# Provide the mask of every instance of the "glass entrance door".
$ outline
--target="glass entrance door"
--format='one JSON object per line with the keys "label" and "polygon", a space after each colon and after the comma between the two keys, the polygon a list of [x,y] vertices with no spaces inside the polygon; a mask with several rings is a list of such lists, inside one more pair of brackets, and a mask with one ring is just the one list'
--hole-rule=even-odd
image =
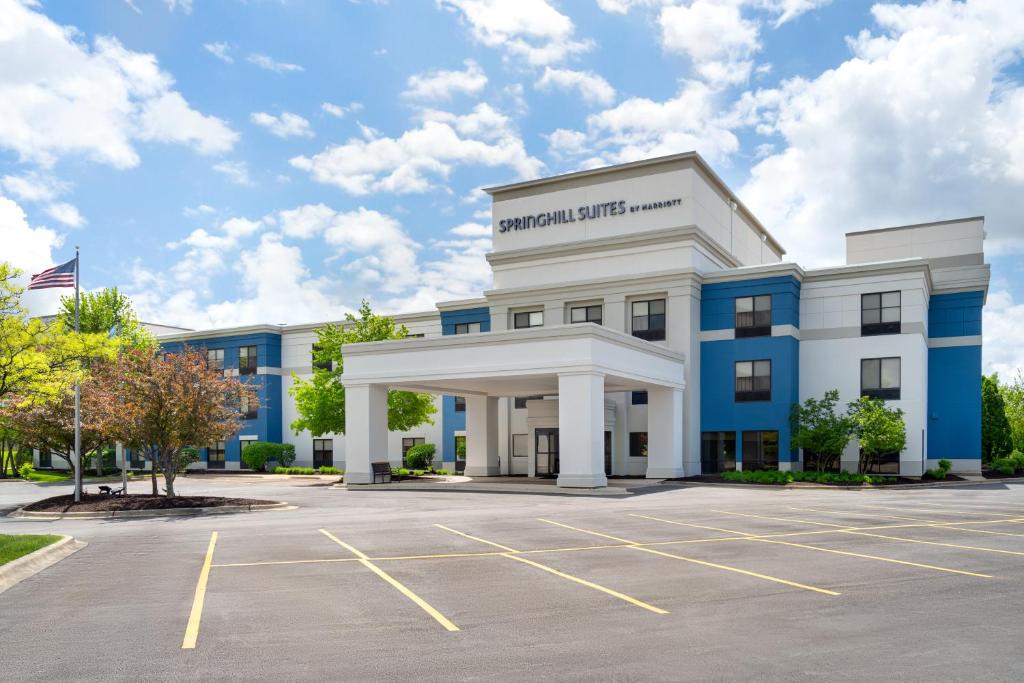
{"label": "glass entrance door", "polygon": [[535,452],[536,476],[541,477],[556,476],[559,472],[558,428],[553,428],[535,429]]}

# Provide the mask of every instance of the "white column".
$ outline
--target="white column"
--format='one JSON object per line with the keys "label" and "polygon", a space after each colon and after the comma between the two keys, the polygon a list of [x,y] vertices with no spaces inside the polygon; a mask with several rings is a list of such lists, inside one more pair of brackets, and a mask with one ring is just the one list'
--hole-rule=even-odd
{"label": "white column", "polygon": [[668,347],[686,353],[685,368],[685,383],[686,389],[683,399],[684,408],[683,461],[687,476],[701,474],[700,379],[700,288],[692,279],[688,285],[670,290],[667,303]]}
{"label": "white column", "polygon": [[345,472],[344,479],[346,484],[362,484],[373,483],[371,463],[388,461],[388,389],[386,385],[376,384],[345,384],[346,414]]}
{"label": "white column", "polygon": [[607,486],[607,480],[604,470],[604,375],[596,372],[559,373],[559,471],[557,486],[590,488]]}
{"label": "white column", "polygon": [[466,396],[466,462],[465,475],[471,477],[500,476],[498,453],[498,397],[474,396]]}
{"label": "white column", "polygon": [[659,479],[680,477],[684,476],[683,456],[684,448],[684,393],[682,389],[668,388],[648,389],[648,465],[646,477]]}

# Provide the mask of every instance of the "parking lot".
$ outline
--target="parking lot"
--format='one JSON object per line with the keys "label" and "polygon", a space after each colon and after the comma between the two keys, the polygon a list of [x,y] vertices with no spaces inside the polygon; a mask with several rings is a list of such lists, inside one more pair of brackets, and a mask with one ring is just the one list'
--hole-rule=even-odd
{"label": "parking lot", "polygon": [[1019,629],[1024,607],[1024,487],[1000,485],[901,491],[786,490],[660,487],[623,499],[497,494],[349,491],[269,482],[190,479],[183,484],[189,491],[272,497],[300,505],[297,511],[165,520],[26,522],[3,521],[3,532],[62,531],[87,540],[91,546],[0,597],[0,637],[15,652],[51,653],[14,664],[17,679],[120,678],[279,679],[350,678],[760,679],[867,678],[1020,680],[1024,674]]}

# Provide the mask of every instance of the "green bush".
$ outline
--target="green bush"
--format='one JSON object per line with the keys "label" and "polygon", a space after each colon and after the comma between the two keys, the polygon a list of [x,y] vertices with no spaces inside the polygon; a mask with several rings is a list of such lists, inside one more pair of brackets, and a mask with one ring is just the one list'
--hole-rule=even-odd
{"label": "green bush", "polygon": [[295,454],[295,448],[293,444],[282,444],[283,447],[277,457],[277,461],[280,466],[289,467],[294,463],[296,455]]}
{"label": "green bush", "polygon": [[341,474],[341,471],[337,467],[329,466],[322,466],[318,469],[320,474]]}
{"label": "green bush", "polygon": [[926,470],[923,476],[924,479],[930,479],[941,480],[946,479],[947,471],[940,468],[935,468]]}
{"label": "green bush", "polygon": [[1024,471],[1024,454],[1017,450],[1015,450],[1007,457],[1013,461],[1017,472],[1021,472]]}
{"label": "green bush", "polygon": [[756,470],[754,471],[740,471],[726,472],[722,475],[725,480],[735,482],[779,485],[783,485],[793,482],[802,482],[828,484],[853,485],[871,484],[882,485],[894,483],[893,479],[889,478],[843,472],[794,471],[790,472],[771,470]]}
{"label": "green bush", "polygon": [[445,469],[439,469],[434,471],[434,474],[447,476],[451,474],[451,472]]}
{"label": "green bush", "polygon": [[1013,476],[1017,470],[1017,463],[1013,457],[1009,456],[997,458],[992,462],[992,467],[995,471],[1004,476]]}
{"label": "green bush", "polygon": [[405,460],[408,467],[414,469],[425,469],[431,466],[436,450],[435,444],[424,443],[413,446],[407,451]]}
{"label": "green bush", "polygon": [[182,449],[178,459],[179,465],[179,472],[183,472],[192,463],[200,461],[201,457],[200,451],[196,448],[192,447],[186,447]]}
{"label": "green bush", "polygon": [[18,476],[24,479],[28,480],[35,471],[35,469],[31,463],[23,463],[18,469]]}
{"label": "green bush", "polygon": [[[273,473],[277,474],[300,475],[310,475],[317,474],[317,469],[306,467],[275,467]],[[329,469],[335,469],[334,467]]]}
{"label": "green bush", "polygon": [[271,442],[248,442],[242,449],[242,459],[245,465],[250,469],[264,472],[267,462],[274,461],[286,468],[294,459],[294,445]]}

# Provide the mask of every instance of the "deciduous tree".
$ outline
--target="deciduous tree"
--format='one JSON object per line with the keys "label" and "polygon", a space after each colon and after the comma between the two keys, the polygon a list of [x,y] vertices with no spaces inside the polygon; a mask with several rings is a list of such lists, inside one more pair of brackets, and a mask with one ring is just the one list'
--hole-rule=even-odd
{"label": "deciduous tree", "polygon": [[[156,350],[157,344],[154,336],[141,326],[133,308],[130,298],[119,291],[115,286],[95,292],[88,292],[80,294],[79,311],[79,330],[84,333],[93,333],[109,335],[112,331],[114,336],[123,346]],[[75,301],[73,296],[62,296],[57,318],[63,325],[65,329],[73,330],[75,323]]]}
{"label": "deciduous tree", "polygon": [[240,408],[243,397],[252,405],[258,404],[258,397],[250,386],[209,367],[204,353],[188,348],[179,353],[156,355],[143,350],[128,350],[116,361],[96,369],[94,373],[99,388],[92,397],[97,401],[97,430],[131,448],[140,449],[163,473],[167,495],[173,498],[175,476],[196,458],[193,447],[203,447],[213,442],[229,438],[239,430],[242,424]]}
{"label": "deciduous tree", "polygon": [[[313,359],[316,365],[326,366],[329,361],[331,368],[314,366],[312,379],[304,380],[293,373],[293,386],[288,390],[295,401],[299,417],[289,425],[295,433],[308,429],[314,437],[329,433],[345,433],[345,390],[341,380],[343,369],[343,348],[345,344],[404,339],[409,335],[405,325],[397,326],[392,318],[373,313],[368,302],[363,300],[358,316],[347,314],[345,324],[329,324],[317,330],[318,341],[314,349]],[[431,417],[437,411],[430,394],[392,390],[388,395],[388,425],[390,431],[405,431],[425,423],[433,424]]]}
{"label": "deciduous tree", "polygon": [[857,401],[849,403],[848,412],[855,425],[855,432],[860,444],[859,472],[866,473],[879,456],[892,453],[899,453],[906,449],[906,430],[902,409],[887,407],[884,400],[868,397],[862,397]]}
{"label": "deciduous tree", "polygon": [[856,426],[850,414],[835,411],[839,398],[839,391],[834,389],[826,392],[822,400],[809,398],[802,404],[793,404],[791,412],[792,435],[791,440],[794,447],[812,451],[818,456],[817,467],[818,471],[834,468],[853,435]]}

